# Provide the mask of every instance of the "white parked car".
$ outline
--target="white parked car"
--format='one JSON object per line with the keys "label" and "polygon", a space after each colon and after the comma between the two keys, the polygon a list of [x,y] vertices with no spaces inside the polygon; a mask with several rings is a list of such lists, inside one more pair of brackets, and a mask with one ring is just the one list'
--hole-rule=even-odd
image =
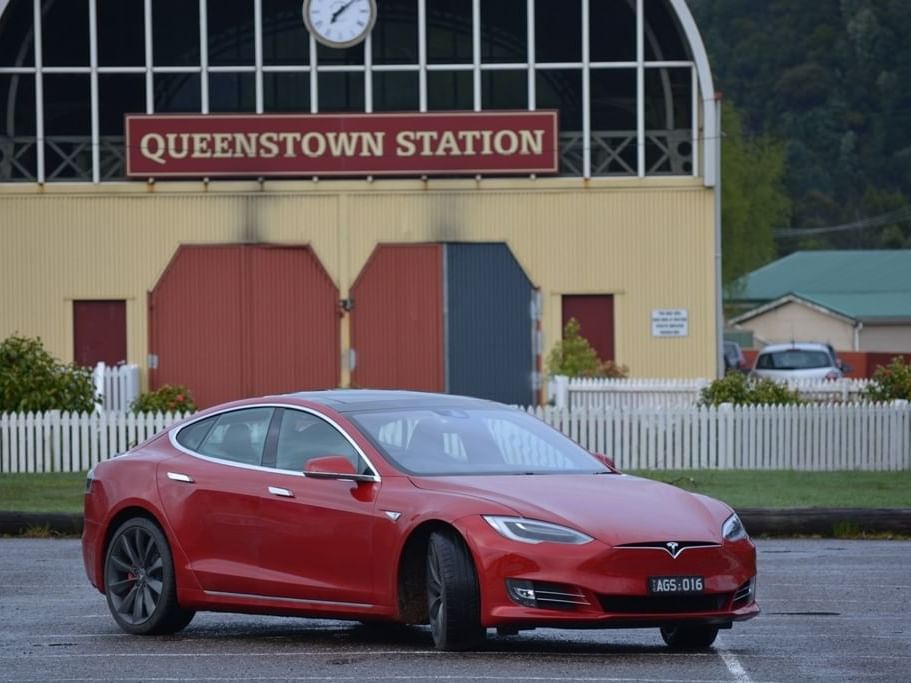
{"label": "white parked car", "polygon": [[843,366],[837,358],[831,346],[823,343],[795,342],[786,344],[774,344],[764,347],[757,356],[754,365],[753,376],[778,380],[836,380],[842,378],[844,374]]}

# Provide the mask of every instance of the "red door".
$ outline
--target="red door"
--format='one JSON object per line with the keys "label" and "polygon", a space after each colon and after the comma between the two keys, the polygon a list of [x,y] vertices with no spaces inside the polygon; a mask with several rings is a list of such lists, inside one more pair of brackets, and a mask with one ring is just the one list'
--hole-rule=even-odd
{"label": "red door", "polygon": [[340,372],[338,291],[309,246],[288,247],[263,245],[184,245],[179,248],[149,297],[150,340],[150,383],[153,389],[166,384],[183,384],[189,388],[200,407],[249,396],[338,386]]}
{"label": "red door", "polygon": [[356,365],[351,377],[358,387],[411,389],[430,391],[444,391],[442,246],[437,244],[424,245],[378,245],[352,287],[351,333]]}
{"label": "red door", "polygon": [[613,295],[562,295],[562,324],[563,328],[571,318],[575,318],[580,324],[582,336],[588,340],[602,361],[615,361],[614,308]]}
{"label": "red door", "polygon": [[94,367],[99,361],[111,366],[127,361],[126,315],[125,300],[84,300],[73,302],[74,339],[74,363],[84,367]]}

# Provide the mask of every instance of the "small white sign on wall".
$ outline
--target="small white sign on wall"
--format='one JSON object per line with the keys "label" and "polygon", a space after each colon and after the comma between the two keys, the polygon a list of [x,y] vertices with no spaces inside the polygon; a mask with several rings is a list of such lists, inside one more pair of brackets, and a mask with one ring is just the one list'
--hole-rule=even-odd
{"label": "small white sign on wall", "polygon": [[652,336],[657,337],[683,337],[688,336],[688,309],[653,309],[651,317]]}

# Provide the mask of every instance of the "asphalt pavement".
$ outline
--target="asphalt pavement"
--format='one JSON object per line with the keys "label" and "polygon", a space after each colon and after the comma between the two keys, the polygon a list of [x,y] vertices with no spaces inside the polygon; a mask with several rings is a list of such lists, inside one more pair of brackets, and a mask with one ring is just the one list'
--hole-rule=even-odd
{"label": "asphalt pavement", "polygon": [[135,637],[121,633],[108,613],[104,597],[89,585],[83,570],[78,539],[0,539],[0,681],[403,681],[547,681],[630,682],[666,681],[762,683],[773,681],[908,681],[911,668],[911,541],[759,540],[758,601],[764,613],[721,633],[712,652],[674,654],[665,648],[656,629],[612,631],[563,631],[544,629],[509,637],[492,636],[478,652],[454,654],[434,651],[427,628],[369,628],[344,622],[222,614],[198,614],[187,630],[170,637]]}

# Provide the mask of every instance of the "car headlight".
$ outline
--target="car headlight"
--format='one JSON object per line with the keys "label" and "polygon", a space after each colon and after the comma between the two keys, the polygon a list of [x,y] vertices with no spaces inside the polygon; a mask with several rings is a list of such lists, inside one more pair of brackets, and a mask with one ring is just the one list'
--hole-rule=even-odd
{"label": "car headlight", "polygon": [[487,523],[503,536],[511,540],[532,544],[544,542],[581,545],[594,540],[592,537],[570,528],[546,522],[517,517],[491,516],[485,515],[483,517]]}
{"label": "car headlight", "polygon": [[747,533],[740,519],[737,514],[732,514],[724,523],[722,527],[722,534],[725,539],[731,541],[739,540],[747,537]]}

